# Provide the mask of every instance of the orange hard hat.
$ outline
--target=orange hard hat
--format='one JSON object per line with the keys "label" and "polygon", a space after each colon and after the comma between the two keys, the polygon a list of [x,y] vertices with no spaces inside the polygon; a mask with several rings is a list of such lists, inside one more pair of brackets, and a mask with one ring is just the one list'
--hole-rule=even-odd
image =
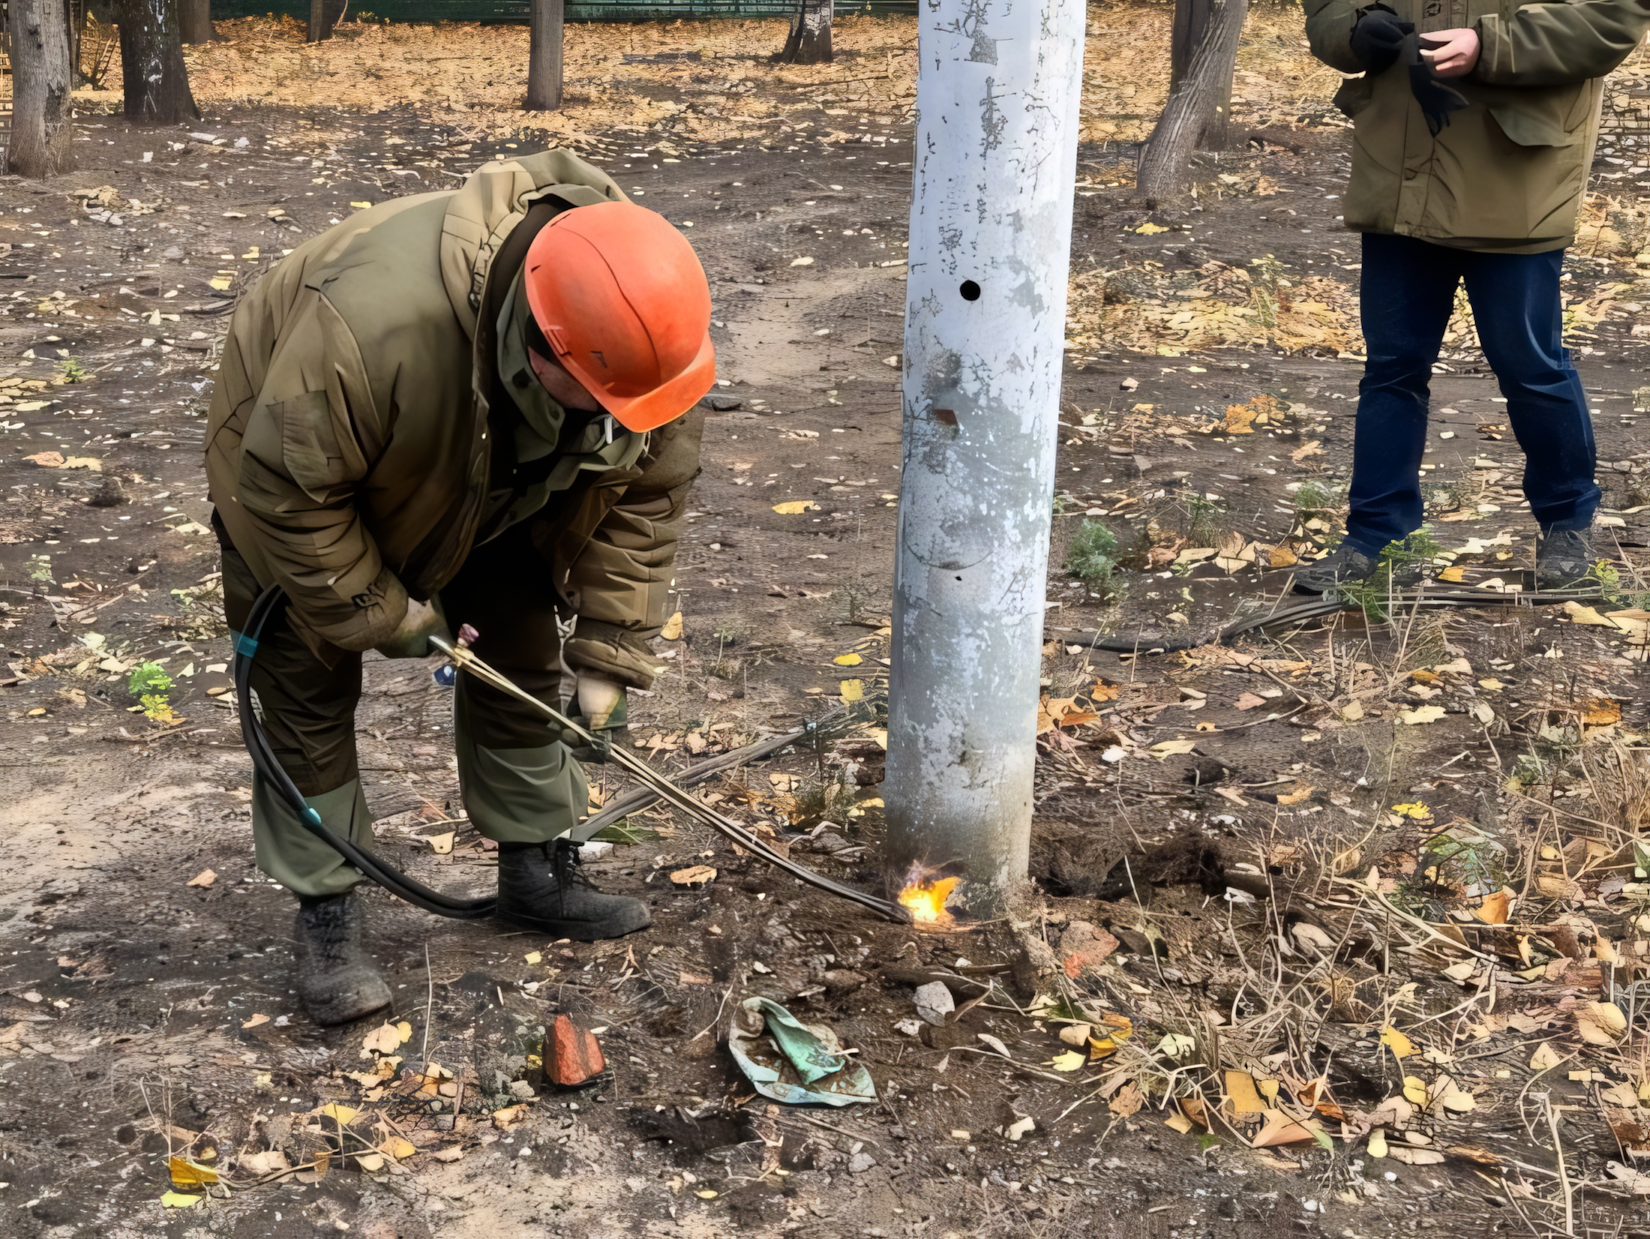
{"label": "orange hard hat", "polygon": [[704,271],[687,239],[660,214],[629,202],[605,202],[564,210],[539,231],[527,252],[524,281],[529,307],[556,360],[619,422],[632,431],[646,431],[673,420],[691,408],[715,383],[715,357],[710,335],[711,296]]}

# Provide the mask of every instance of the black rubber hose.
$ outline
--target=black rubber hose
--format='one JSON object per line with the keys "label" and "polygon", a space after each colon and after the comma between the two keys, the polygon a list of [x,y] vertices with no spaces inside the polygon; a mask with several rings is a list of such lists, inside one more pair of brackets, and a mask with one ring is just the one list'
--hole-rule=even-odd
{"label": "black rubber hose", "polygon": [[[1361,606],[1361,601],[1332,592],[1237,621],[1208,636],[1175,638],[1143,633],[1128,638],[1093,631],[1052,633],[1048,639],[1096,650],[1124,653],[1173,653],[1213,644],[1228,644],[1239,636],[1266,628],[1296,623]],[[1495,593],[1472,591],[1439,591],[1411,590],[1393,592],[1386,600],[1392,607],[1411,606],[1438,607],[1472,607],[1490,605],[1553,605],[1572,601],[1586,603],[1603,601],[1599,592]]]}
{"label": "black rubber hose", "polygon": [[287,597],[277,585],[262,592],[252,607],[244,633],[234,636],[234,677],[241,727],[254,767],[292,809],[305,829],[344,857],[372,881],[398,897],[429,912],[454,919],[481,919],[495,914],[497,897],[463,898],[449,896],[417,881],[330,831],[276,759],[251,701],[250,672],[264,627],[283,610]]}

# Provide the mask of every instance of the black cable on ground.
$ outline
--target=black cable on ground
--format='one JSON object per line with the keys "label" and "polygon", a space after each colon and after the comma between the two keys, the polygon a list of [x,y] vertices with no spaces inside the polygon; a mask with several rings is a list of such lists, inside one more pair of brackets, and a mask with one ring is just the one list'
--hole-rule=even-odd
{"label": "black cable on ground", "polygon": [[[426,886],[330,830],[276,759],[253,704],[250,680],[251,668],[263,630],[280,615],[288,599],[279,587],[269,587],[254,601],[244,633],[234,634],[234,680],[242,730],[254,767],[294,812],[305,829],[347,859],[369,879],[401,899],[431,913],[455,919],[480,919],[496,914],[497,897],[457,898]],[[657,786],[638,788],[570,832],[574,841],[582,842],[619,817],[662,798],[675,797],[693,807],[680,788],[784,748],[841,722],[829,716],[797,730],[697,764],[675,782],[639,766]],[[899,906],[825,877],[772,850],[763,840],[731,822],[710,823],[748,851],[817,888],[867,906],[894,921],[909,920]],[[499,674],[459,649],[457,661],[468,668],[495,677]]]}
{"label": "black cable on ground", "polygon": [[[1237,637],[1268,628],[1289,625],[1362,606],[1361,601],[1333,591],[1320,596],[1310,597],[1233,623],[1207,636],[1170,637],[1141,633],[1129,638],[1092,630],[1049,634],[1049,639],[1094,650],[1136,654],[1173,653],[1214,644],[1229,644]],[[1432,591],[1417,589],[1392,592],[1382,600],[1391,608],[1416,607],[1540,606],[1570,602],[1591,603],[1605,600],[1597,590],[1581,592],[1505,593],[1470,591]]]}
{"label": "black cable on ground", "polygon": [[263,629],[283,611],[287,599],[281,588],[273,586],[261,593],[251,609],[245,632],[234,636],[234,679],[242,731],[255,769],[292,809],[305,829],[344,857],[371,880],[403,900],[434,914],[456,919],[480,919],[494,915],[497,897],[464,898],[449,896],[417,881],[329,830],[276,759],[253,706],[250,682],[251,667]]}

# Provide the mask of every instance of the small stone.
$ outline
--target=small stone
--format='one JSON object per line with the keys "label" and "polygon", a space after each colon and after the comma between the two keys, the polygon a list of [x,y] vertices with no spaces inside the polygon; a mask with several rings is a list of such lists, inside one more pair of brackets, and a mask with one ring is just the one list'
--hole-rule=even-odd
{"label": "small stone", "polygon": [[576,1025],[565,1015],[558,1015],[546,1035],[543,1047],[543,1060],[545,1075],[552,1083],[564,1087],[576,1087],[587,1083],[605,1070],[605,1061],[595,1035]]}
{"label": "small stone", "polygon": [[863,974],[856,971],[843,969],[833,969],[822,974],[821,979],[828,989],[835,993],[847,993],[858,989],[864,985],[868,978]]}
{"label": "small stone", "polygon": [[850,1173],[861,1174],[874,1167],[877,1163],[868,1153],[860,1152],[853,1155],[850,1160],[849,1167]]}
{"label": "small stone", "polygon": [[530,1101],[536,1097],[536,1092],[531,1084],[525,1080],[515,1080],[510,1083],[508,1092],[515,1101]]}
{"label": "small stone", "polygon": [[955,1011],[955,1002],[949,989],[943,982],[933,981],[918,987],[915,992],[915,1002],[917,1015],[930,1025],[940,1026],[946,1023],[946,1016]]}

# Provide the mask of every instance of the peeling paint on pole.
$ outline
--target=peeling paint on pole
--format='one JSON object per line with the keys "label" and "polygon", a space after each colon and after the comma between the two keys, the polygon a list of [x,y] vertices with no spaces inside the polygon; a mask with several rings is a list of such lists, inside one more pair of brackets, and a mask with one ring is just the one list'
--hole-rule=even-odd
{"label": "peeling paint on pole", "polygon": [[1028,861],[1039,679],[1063,346],[1085,10],[1081,0],[922,0],[903,384],[904,446],[895,587],[887,777],[887,858],[896,873],[912,863],[959,866],[969,880],[971,909],[986,910],[1025,876]]}

